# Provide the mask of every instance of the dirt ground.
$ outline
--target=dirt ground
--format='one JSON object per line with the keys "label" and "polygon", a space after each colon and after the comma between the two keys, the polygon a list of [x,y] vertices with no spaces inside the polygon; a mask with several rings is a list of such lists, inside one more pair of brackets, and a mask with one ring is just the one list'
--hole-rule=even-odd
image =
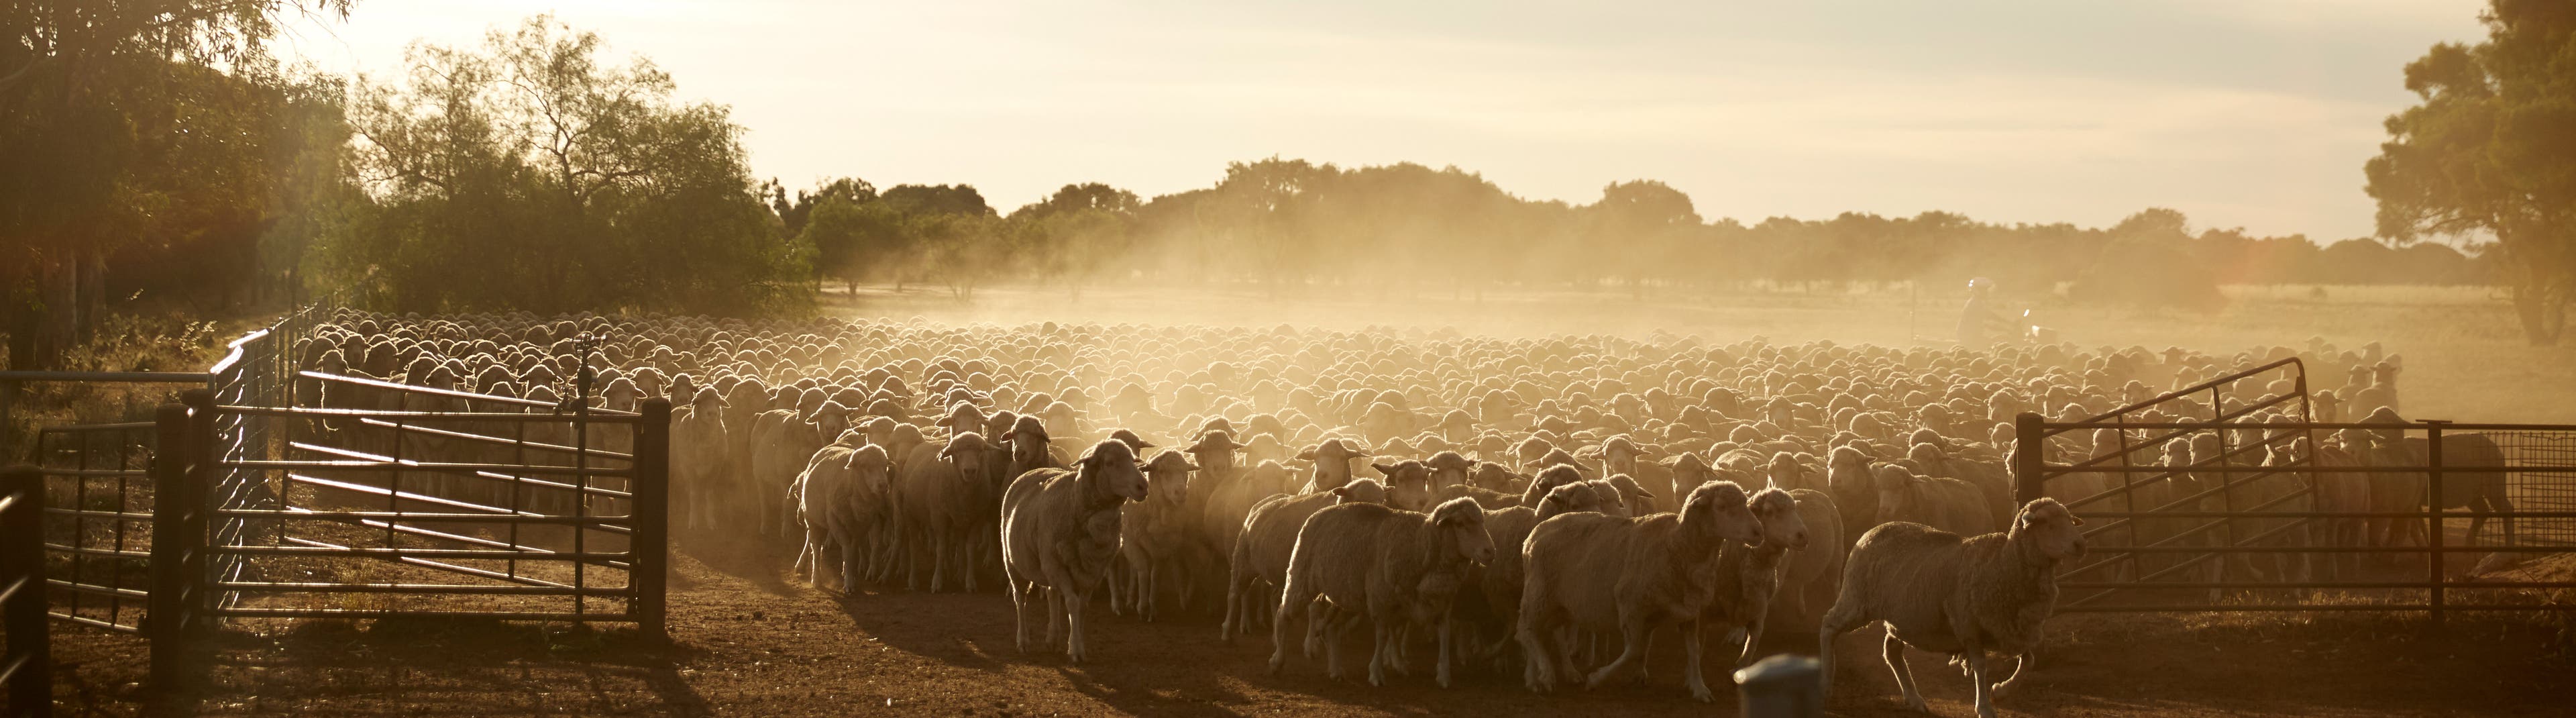
{"label": "dirt ground", "polygon": [[[1151,623],[1099,613],[1092,623],[1092,662],[1072,666],[1058,654],[1022,655],[1013,648],[1010,603],[1001,594],[919,594],[873,586],[848,599],[783,579],[784,557],[765,551],[684,541],[671,597],[670,647],[649,645],[625,627],[591,631],[558,624],[304,621],[245,626],[222,635],[197,661],[207,673],[202,685],[169,694],[143,689],[144,653],[134,639],[65,626],[57,636],[57,695],[64,715],[137,715],[156,704],[175,714],[425,716],[546,715],[1184,715],[1471,716],[1732,714],[1734,697],[1721,670],[1711,670],[1721,701],[1711,708],[1692,702],[1678,684],[1679,649],[1668,643],[1651,655],[1649,683],[1535,696],[1503,677],[1467,670],[1454,690],[1437,689],[1423,669],[1382,689],[1326,679],[1320,664],[1293,655],[1284,676],[1266,674],[1266,637],[1219,643],[1212,617],[1188,616]],[[2023,692],[1999,704],[2006,715],[2074,716],[2417,715],[2565,715],[2576,696],[2576,654],[2562,619],[2527,615],[2457,618],[2437,632],[2419,618],[2369,615],[2259,616],[2068,615],[2052,619],[2047,650]],[[1906,715],[1867,630],[1842,638],[1841,684],[1831,702],[1838,715]],[[1933,655],[1915,653],[1912,662],[1936,713],[1967,716],[1969,683]],[[1813,652],[1812,633],[1787,630],[1764,644],[1771,650]],[[2576,562],[2564,561],[2530,570],[2562,575]]]}

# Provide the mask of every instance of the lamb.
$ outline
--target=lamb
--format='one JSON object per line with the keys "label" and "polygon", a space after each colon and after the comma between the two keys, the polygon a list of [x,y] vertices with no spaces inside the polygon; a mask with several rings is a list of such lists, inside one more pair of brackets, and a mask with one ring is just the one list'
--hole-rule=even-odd
{"label": "lamb", "polygon": [[[1458,499],[1441,504],[1426,514],[1367,503],[1342,504],[1320,510],[1301,527],[1273,625],[1274,648],[1269,667],[1274,675],[1284,667],[1289,612],[1308,606],[1319,597],[1334,604],[1336,617],[1328,636],[1341,634],[1363,609],[1374,625],[1375,637],[1368,679],[1372,685],[1384,686],[1386,665],[1395,658],[1397,638],[1408,625],[1435,625],[1440,648],[1436,672],[1438,685],[1449,688],[1452,676],[1451,607],[1472,566],[1490,565],[1497,551],[1485,525],[1485,513],[1470,500]],[[1342,677],[1339,640],[1327,640],[1328,675]]]}
{"label": "lamb", "polygon": [[[1835,665],[1833,645],[1837,636],[1877,620],[1889,627],[1881,650],[1910,707],[1928,713],[1903,654],[1906,647],[1951,655],[1971,673],[1979,717],[1994,718],[1993,698],[2006,692],[2028,667],[2057,597],[2056,567],[2085,555],[2082,521],[2053,499],[2041,498],[2024,505],[2007,533],[1991,533],[1969,538],[1911,522],[1882,525],[1863,536],[1847,561],[1841,592],[1818,630],[1823,694],[1830,696]],[[1988,684],[1988,653],[2019,656],[2014,673],[2001,682]]]}
{"label": "lamb", "polygon": [[1088,658],[1084,627],[1087,602],[1104,577],[1119,543],[1121,507],[1125,502],[1147,500],[1149,487],[1131,449],[1124,442],[1102,441],[1083,454],[1070,469],[1047,468],[1030,471],[1014,479],[1002,496],[999,533],[1006,583],[1014,605],[1017,648],[1028,651],[1027,605],[1035,591],[1046,589],[1048,620],[1047,643],[1051,648],[1062,634],[1070,661],[1079,662]]}
{"label": "lamb", "polygon": [[1275,586],[1282,585],[1295,545],[1297,533],[1314,513],[1338,501],[1388,502],[1392,492],[1383,484],[1366,479],[1349,482],[1330,491],[1274,495],[1256,505],[1248,514],[1231,553],[1226,617],[1220,629],[1226,641],[1239,632],[1248,632],[1252,612],[1254,581],[1266,581]]}
{"label": "lamb", "polygon": [[1618,631],[1624,640],[1624,651],[1615,661],[1591,673],[1585,684],[1592,688],[1641,665],[1649,634],[1664,624],[1679,621],[1686,653],[1685,683],[1697,700],[1714,700],[1701,672],[1700,616],[1717,589],[1715,571],[1723,543],[1749,544],[1760,539],[1761,528],[1738,484],[1722,481],[1701,485],[1688,496],[1680,513],[1621,519],[1594,513],[1572,513],[1554,517],[1534,528],[1524,546],[1525,576],[1517,635],[1526,655],[1525,679],[1529,688],[1542,693],[1553,689],[1560,673],[1573,671],[1567,627]]}
{"label": "lamb", "polygon": [[1111,601],[1114,611],[1123,607],[1149,622],[1157,616],[1159,590],[1167,576],[1179,576],[1176,585],[1187,587],[1187,576],[1180,572],[1180,559],[1195,541],[1186,510],[1190,473],[1199,469],[1181,451],[1165,450],[1144,466],[1150,499],[1122,507],[1120,553],[1127,571],[1123,588],[1117,580],[1111,583]]}
{"label": "lamb", "polygon": [[1918,476],[1901,466],[1881,465],[1875,470],[1878,513],[1872,525],[1903,521],[1926,524],[1942,530],[1968,535],[1978,535],[1995,529],[1994,519],[1987,505],[1985,492],[1973,484],[1956,479]]}

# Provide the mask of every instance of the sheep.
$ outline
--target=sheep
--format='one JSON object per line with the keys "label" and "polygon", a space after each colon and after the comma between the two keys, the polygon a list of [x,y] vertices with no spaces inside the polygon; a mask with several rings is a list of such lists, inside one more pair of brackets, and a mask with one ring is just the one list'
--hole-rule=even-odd
{"label": "sheep", "polygon": [[[857,436],[846,434],[815,454],[795,483],[798,511],[803,525],[804,541],[793,567],[805,568],[808,588],[822,585],[825,565],[837,568],[836,588],[846,594],[852,590],[862,560],[881,560],[874,550],[884,544],[890,462],[882,446],[856,444]],[[831,554],[837,554],[838,561],[827,563]]]}
{"label": "sheep", "polygon": [[1083,454],[1070,469],[1052,468],[1033,470],[1014,478],[1002,496],[999,533],[1006,583],[1014,606],[1016,646],[1023,652],[1029,651],[1026,611],[1033,592],[1046,589],[1047,643],[1051,648],[1062,634],[1070,661],[1080,662],[1088,658],[1084,626],[1087,601],[1104,578],[1119,543],[1121,508],[1126,502],[1148,499],[1148,485],[1130,447],[1118,441],[1102,441]]}
{"label": "sheep", "polygon": [[1963,535],[1978,535],[1995,529],[1994,519],[1986,504],[1984,492],[1976,486],[1957,479],[1919,476],[1901,466],[1881,465],[1875,469],[1878,511],[1872,525],[1903,521],[1921,523]]}
{"label": "sheep", "polygon": [[[1336,613],[1348,616],[1364,611],[1376,631],[1369,675],[1371,685],[1384,686],[1386,665],[1396,656],[1395,639],[1406,625],[1434,624],[1440,645],[1436,681],[1444,689],[1452,684],[1451,605],[1468,578],[1469,566],[1490,565],[1496,554],[1495,545],[1485,526],[1485,513],[1470,500],[1456,499],[1439,505],[1427,514],[1367,503],[1342,504],[1320,510],[1301,527],[1273,624],[1274,647],[1269,669],[1274,676],[1284,668],[1289,612],[1308,606],[1319,597],[1334,604]],[[1328,675],[1342,677],[1338,639],[1328,641]],[[1347,621],[1337,616],[1335,628],[1346,628]]]}
{"label": "sheep", "polygon": [[953,571],[970,593],[977,587],[972,550],[982,529],[987,529],[999,497],[997,479],[1000,450],[989,445],[980,434],[968,432],[955,435],[939,447],[927,444],[916,447],[906,461],[896,492],[901,539],[907,548],[910,568],[904,572],[907,589],[919,589],[919,575],[927,564],[930,592],[943,591]]}
{"label": "sheep", "polygon": [[1795,503],[1797,514],[1808,535],[1808,545],[1791,550],[1783,570],[1775,602],[1774,615],[1811,623],[1816,616],[1810,610],[1831,604],[1845,557],[1841,512],[1826,493],[1807,489],[1795,489],[1788,492]]}
{"label": "sheep", "polygon": [[691,529],[715,529],[720,504],[730,497],[728,474],[734,467],[725,461],[726,431],[723,415],[726,402],[712,387],[691,392],[687,407],[673,412],[670,434],[670,462],[672,483],[678,487],[685,506],[684,527]]}
{"label": "sheep", "polygon": [[789,528],[787,519],[793,512],[772,510],[792,507],[795,500],[791,490],[800,472],[819,451],[842,434],[848,425],[846,410],[837,403],[825,402],[808,418],[791,409],[771,410],[755,415],[750,429],[749,484],[755,497],[782,497],[787,501],[766,500],[761,502],[760,533],[765,536],[784,535]]}
{"label": "sheep", "polygon": [[1846,551],[1862,532],[1879,523],[1879,501],[1878,484],[1872,461],[1857,447],[1845,445],[1830,450],[1826,473],[1827,492],[1841,512]]}
{"label": "sheep", "polygon": [[1559,629],[1574,627],[1618,631],[1625,644],[1620,657],[1590,674],[1585,684],[1592,688],[1641,665],[1649,634],[1666,623],[1680,622],[1686,654],[1685,683],[1695,698],[1707,703],[1715,698],[1702,677],[1700,617],[1717,587],[1714,573],[1723,543],[1749,544],[1760,539],[1760,526],[1738,484],[1722,481],[1701,485],[1688,496],[1680,513],[1621,519],[1591,513],[1569,513],[1552,518],[1534,528],[1524,546],[1524,585],[1516,635],[1525,652],[1525,682],[1533,692],[1551,692],[1561,672],[1572,672],[1570,645],[1550,646],[1567,638]]}
{"label": "sheep", "polygon": [[[2023,506],[2006,532],[1967,537],[1911,522],[1880,525],[1863,536],[1849,557],[1838,597],[1819,628],[1820,689],[1829,697],[1835,669],[1834,644],[1837,636],[1877,620],[1888,626],[1881,651],[1910,707],[1928,713],[1902,652],[1907,647],[1950,655],[1970,673],[1979,717],[1994,718],[1993,699],[2006,692],[2028,668],[2057,597],[2056,567],[2084,556],[2083,522],[2053,499],[2039,498]],[[2012,675],[1997,683],[1988,683],[1988,653],[2019,657]]]}
{"label": "sheep", "polygon": [[1600,495],[1586,486],[1569,484],[1552,490],[1535,506],[1517,506],[1487,512],[1486,527],[1500,550],[1493,561],[1478,574],[1484,610],[1480,614],[1491,619],[1499,640],[1487,653],[1498,652],[1513,643],[1513,631],[1517,625],[1524,578],[1523,545],[1532,529],[1549,518],[1571,512],[1599,512],[1603,507]]}
{"label": "sheep", "polygon": [[1264,581],[1273,586],[1284,585],[1284,577],[1295,546],[1297,533],[1314,513],[1340,500],[1388,503],[1392,492],[1382,483],[1362,479],[1348,482],[1329,491],[1275,495],[1261,501],[1248,514],[1230,555],[1226,617],[1221,626],[1221,634],[1228,642],[1239,632],[1248,632],[1254,598],[1254,581]]}
{"label": "sheep", "polygon": [[[1186,512],[1191,472],[1199,470],[1180,450],[1164,450],[1144,466],[1150,499],[1122,507],[1120,553],[1125,567],[1124,586],[1114,579],[1110,585],[1113,611],[1119,610],[1122,602],[1139,617],[1152,622],[1157,616],[1159,590],[1166,576],[1177,575],[1179,559],[1194,541]],[[1182,575],[1176,585],[1187,586],[1187,577]]]}
{"label": "sheep", "polygon": [[1732,544],[1723,545],[1715,573],[1718,583],[1712,598],[1701,611],[1700,628],[1725,627],[1730,631],[1729,642],[1742,641],[1737,667],[1751,663],[1767,623],[1772,604],[1783,579],[1783,569],[1790,552],[1807,550],[1811,539],[1801,511],[1791,494],[1778,488],[1766,488],[1749,499],[1747,505],[1761,525],[1760,542],[1748,546]]}

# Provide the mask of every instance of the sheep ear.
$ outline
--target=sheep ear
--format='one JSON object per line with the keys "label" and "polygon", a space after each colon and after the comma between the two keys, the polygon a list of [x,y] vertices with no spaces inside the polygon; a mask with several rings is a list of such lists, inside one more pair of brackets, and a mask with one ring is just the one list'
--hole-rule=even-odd
{"label": "sheep ear", "polygon": [[2069,514],[2070,524],[2074,526],[2084,526],[2085,522],[2079,517]]}
{"label": "sheep ear", "polygon": [[1300,461],[1314,461],[1316,457],[1316,450],[1309,448],[1299,452],[1294,458]]}
{"label": "sheep ear", "polygon": [[1330,493],[1338,497],[1348,497],[1350,494],[1350,487],[1346,485],[1344,486],[1335,488],[1330,490]]}
{"label": "sheep ear", "polygon": [[1637,490],[1637,494],[1641,497],[1646,498],[1656,498],[1655,494],[1646,491],[1641,488]]}
{"label": "sheep ear", "polygon": [[1372,463],[1371,467],[1376,470],[1385,475],[1391,477],[1398,473],[1399,467],[1393,465],[1381,463]]}

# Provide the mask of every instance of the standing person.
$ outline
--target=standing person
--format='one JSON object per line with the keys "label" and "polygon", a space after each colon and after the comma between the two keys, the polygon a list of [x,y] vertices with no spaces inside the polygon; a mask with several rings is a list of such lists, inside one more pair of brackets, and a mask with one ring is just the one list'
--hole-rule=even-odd
{"label": "standing person", "polygon": [[1960,346],[1972,349],[1984,349],[2003,336],[2007,327],[2003,318],[1995,312],[1991,298],[1993,281],[1982,276],[1969,280],[1969,297],[1963,309],[1957,329]]}

